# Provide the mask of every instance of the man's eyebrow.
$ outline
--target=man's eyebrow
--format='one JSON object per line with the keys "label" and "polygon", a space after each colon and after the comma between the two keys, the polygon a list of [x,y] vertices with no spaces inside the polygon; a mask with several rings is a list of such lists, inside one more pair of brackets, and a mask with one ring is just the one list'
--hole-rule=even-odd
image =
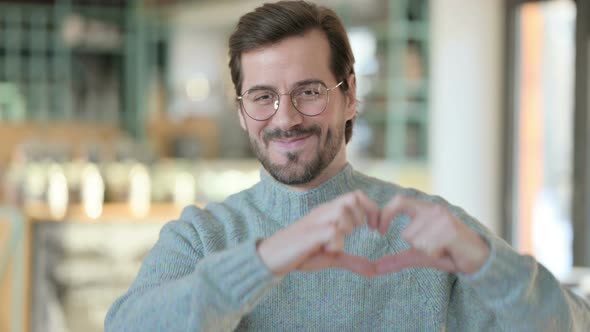
{"label": "man's eyebrow", "polygon": [[[296,82],[292,84],[291,89],[299,86],[310,84],[319,83],[325,84],[322,80],[314,78],[310,78],[312,79],[307,79],[300,81]],[[275,86],[266,85],[262,84],[258,84],[248,88],[246,91],[251,90],[271,90],[278,91]]]}
{"label": "man's eyebrow", "polygon": [[246,90],[246,91],[253,90],[277,90],[273,87],[268,85],[254,85]]}
{"label": "man's eyebrow", "polygon": [[307,79],[300,81],[297,82],[292,85],[292,88],[299,86],[310,84],[319,83],[325,84],[322,80],[314,78],[310,78],[312,79]]}

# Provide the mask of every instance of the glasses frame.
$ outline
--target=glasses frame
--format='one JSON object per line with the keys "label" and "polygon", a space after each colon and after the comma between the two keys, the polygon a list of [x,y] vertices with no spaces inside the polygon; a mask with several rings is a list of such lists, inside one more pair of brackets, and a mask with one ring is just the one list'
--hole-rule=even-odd
{"label": "glasses frame", "polygon": [[273,117],[277,112],[280,107],[281,96],[285,95],[289,95],[292,105],[295,109],[299,113],[305,116],[312,117],[318,116],[324,112],[328,105],[330,100],[330,91],[331,91],[341,86],[344,82],[344,79],[329,89],[324,82],[320,81],[311,83],[318,83],[322,85],[326,88],[326,95],[327,99],[323,109],[319,112],[317,114],[311,115],[306,114],[300,111],[295,104],[292,94],[295,89],[300,87],[295,87],[287,93],[280,93],[275,90],[271,88],[267,89],[273,92],[278,96],[278,103],[273,113],[267,117],[262,119],[258,119],[251,116],[246,109],[243,104],[243,97],[249,92],[256,89],[249,89],[247,90],[239,96],[236,97],[240,104],[241,109],[245,112],[247,116],[256,121],[265,121]]}

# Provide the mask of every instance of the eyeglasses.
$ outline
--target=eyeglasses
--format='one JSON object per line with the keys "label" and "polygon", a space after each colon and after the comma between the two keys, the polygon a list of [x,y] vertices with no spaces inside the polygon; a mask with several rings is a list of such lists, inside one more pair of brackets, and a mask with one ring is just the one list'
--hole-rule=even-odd
{"label": "eyeglasses", "polygon": [[279,108],[281,95],[290,95],[291,102],[297,111],[302,114],[308,116],[316,116],[322,113],[326,108],[329,101],[329,92],[342,85],[344,81],[342,81],[333,87],[329,88],[322,82],[318,81],[297,86],[291,92],[281,94],[270,88],[253,88],[248,90],[241,95],[237,97],[240,102],[242,108],[248,116],[254,120],[263,121],[270,119],[276,113]]}

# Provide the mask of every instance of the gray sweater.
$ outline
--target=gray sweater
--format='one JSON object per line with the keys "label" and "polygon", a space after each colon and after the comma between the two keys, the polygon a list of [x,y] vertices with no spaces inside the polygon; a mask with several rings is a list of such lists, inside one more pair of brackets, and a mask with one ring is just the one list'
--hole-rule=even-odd
{"label": "gray sweater", "polygon": [[[105,331],[424,331],[590,331],[590,304],[561,287],[552,274],[530,257],[519,255],[504,242],[459,208],[449,206],[456,215],[484,238],[491,248],[490,258],[479,271],[471,275],[451,274],[432,269],[414,268],[371,279],[367,279],[347,271],[333,269],[316,272],[293,272],[282,278],[275,277],[257,255],[255,244],[257,239],[265,238],[300,219],[314,207],[350,191],[360,189],[382,207],[397,194],[403,193],[420,199],[448,204],[444,200],[372,178],[357,172],[349,165],[343,171],[318,187],[306,192],[294,192],[263,173],[260,182],[248,189],[230,197],[222,203],[210,204],[204,209],[186,207],[179,220],[166,224],[161,231],[159,240],[146,258],[136,279],[128,291],[111,306],[106,318]],[[386,236],[382,237],[363,226],[347,238],[345,248],[349,253],[365,256],[373,260],[408,249],[408,245],[399,235],[410,220],[402,215],[395,220]]]}

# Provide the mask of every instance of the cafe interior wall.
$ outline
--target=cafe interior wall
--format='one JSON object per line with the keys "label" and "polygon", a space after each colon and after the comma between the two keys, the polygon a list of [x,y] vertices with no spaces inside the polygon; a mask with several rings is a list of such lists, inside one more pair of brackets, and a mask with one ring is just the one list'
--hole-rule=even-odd
{"label": "cafe interior wall", "polygon": [[503,54],[503,1],[440,0],[431,2],[431,66],[432,70],[431,91],[432,98],[431,127],[432,160],[431,165],[432,190],[463,208],[498,234],[501,228],[500,217],[501,154],[500,147],[503,128],[500,127],[501,118]]}

